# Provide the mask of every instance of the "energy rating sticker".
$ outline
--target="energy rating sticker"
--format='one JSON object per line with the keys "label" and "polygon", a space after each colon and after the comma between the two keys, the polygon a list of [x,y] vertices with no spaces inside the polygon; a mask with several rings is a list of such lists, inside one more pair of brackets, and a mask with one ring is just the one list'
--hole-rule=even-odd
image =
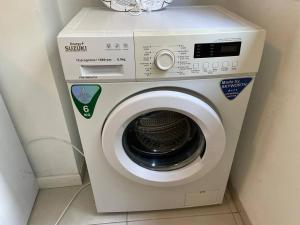
{"label": "energy rating sticker", "polygon": [[230,100],[234,100],[244,89],[252,80],[252,78],[248,77],[245,78],[229,79],[222,80],[220,83],[220,86],[225,96]]}
{"label": "energy rating sticker", "polygon": [[81,114],[81,115],[87,119],[90,119],[93,115],[94,110],[98,99],[101,93],[101,88],[99,85],[85,84],[83,85],[73,85],[71,88],[71,92],[72,98],[77,108]]}

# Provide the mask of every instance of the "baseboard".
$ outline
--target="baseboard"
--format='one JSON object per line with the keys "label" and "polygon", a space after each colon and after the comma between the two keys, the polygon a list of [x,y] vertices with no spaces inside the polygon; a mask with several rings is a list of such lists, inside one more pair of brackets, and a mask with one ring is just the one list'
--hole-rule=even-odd
{"label": "baseboard", "polygon": [[82,179],[80,174],[72,174],[70,175],[52,176],[45,177],[41,177],[37,178],[37,180],[38,184],[41,189],[48,188],[63,187],[70,186],[81,185],[82,183]]}
{"label": "baseboard", "polygon": [[228,184],[228,189],[232,198],[233,202],[234,202],[241,217],[244,224],[245,225],[253,225],[242,203],[240,200],[236,190],[235,189],[231,183],[230,181]]}

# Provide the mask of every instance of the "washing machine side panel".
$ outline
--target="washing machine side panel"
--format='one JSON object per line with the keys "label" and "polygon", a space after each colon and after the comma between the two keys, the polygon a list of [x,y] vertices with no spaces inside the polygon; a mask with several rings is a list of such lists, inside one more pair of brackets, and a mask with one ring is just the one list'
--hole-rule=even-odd
{"label": "washing machine side panel", "polygon": [[[92,118],[86,119],[79,113],[74,104],[73,105],[85,154],[98,212],[137,211],[189,207],[186,203],[186,198],[200,191],[216,191],[215,195],[208,197],[208,201],[203,204],[197,202],[196,205],[216,204],[221,203],[226,186],[237,142],[254,80],[233,100],[228,100],[225,96],[220,87],[220,83],[224,78],[217,78],[213,79],[206,79],[185,81],[143,82],[121,83],[110,83],[100,84],[102,91],[95,108],[94,114]],[[148,89],[169,87],[188,90],[198,94],[202,98],[206,99],[211,106],[216,109],[222,120],[226,134],[226,145],[225,152],[220,162],[210,173],[198,180],[189,184],[165,188],[148,186],[134,182],[122,176],[112,168],[106,160],[102,151],[101,142],[101,129],[106,118],[116,105],[126,98],[134,94]],[[70,89],[72,84],[68,84]]]}

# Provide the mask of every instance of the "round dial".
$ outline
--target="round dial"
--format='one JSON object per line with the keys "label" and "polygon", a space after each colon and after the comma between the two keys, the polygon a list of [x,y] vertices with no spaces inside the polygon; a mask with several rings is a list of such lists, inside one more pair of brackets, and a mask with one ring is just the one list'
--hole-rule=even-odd
{"label": "round dial", "polygon": [[169,50],[161,50],[156,54],[155,59],[155,63],[157,67],[161,70],[165,71],[168,70],[173,67],[173,66],[175,62],[175,57],[173,53]]}

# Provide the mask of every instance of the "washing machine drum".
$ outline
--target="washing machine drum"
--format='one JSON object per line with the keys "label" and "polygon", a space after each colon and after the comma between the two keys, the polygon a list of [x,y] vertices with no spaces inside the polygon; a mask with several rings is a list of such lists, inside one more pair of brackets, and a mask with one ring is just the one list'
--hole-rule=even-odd
{"label": "washing machine drum", "polygon": [[119,173],[129,179],[145,184],[156,186],[171,186],[183,184],[200,178],[212,170],[222,158],[225,148],[225,131],[220,118],[216,111],[206,102],[202,99],[189,94],[177,91],[161,90],[154,90],[129,97],[114,108],[107,118],[103,127],[101,136],[102,144],[102,149],[108,163]]}
{"label": "washing machine drum", "polygon": [[123,135],[123,146],[128,156],[136,163],[145,168],[158,171],[168,171],[181,168],[187,165],[197,158],[203,156],[205,149],[205,138],[200,128],[193,120],[186,116],[177,112],[164,110],[160,110],[144,114],[132,121],[127,127]]}

